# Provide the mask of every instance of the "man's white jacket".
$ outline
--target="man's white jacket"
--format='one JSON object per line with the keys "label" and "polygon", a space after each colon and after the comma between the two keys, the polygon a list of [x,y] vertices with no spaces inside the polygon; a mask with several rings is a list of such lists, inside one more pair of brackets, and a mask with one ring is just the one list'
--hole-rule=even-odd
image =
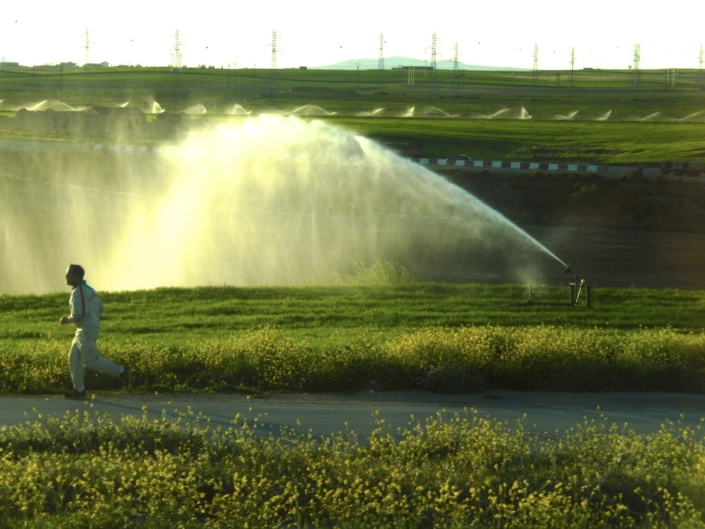
{"label": "man's white jacket", "polygon": [[78,332],[88,335],[95,340],[98,339],[100,327],[100,317],[104,310],[104,305],[93,288],[89,286],[83,280],[73,288],[69,301],[70,313],[68,323],[73,323],[76,327]]}

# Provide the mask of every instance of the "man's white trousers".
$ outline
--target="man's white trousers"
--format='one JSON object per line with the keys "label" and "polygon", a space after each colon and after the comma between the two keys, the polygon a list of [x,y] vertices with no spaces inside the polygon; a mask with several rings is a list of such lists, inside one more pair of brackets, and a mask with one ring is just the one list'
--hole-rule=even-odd
{"label": "man's white trousers", "polygon": [[89,334],[82,330],[77,330],[71,346],[69,355],[70,371],[74,388],[79,391],[85,390],[84,381],[84,368],[110,374],[120,374],[122,371],[122,367],[102,358],[97,348],[96,339]]}

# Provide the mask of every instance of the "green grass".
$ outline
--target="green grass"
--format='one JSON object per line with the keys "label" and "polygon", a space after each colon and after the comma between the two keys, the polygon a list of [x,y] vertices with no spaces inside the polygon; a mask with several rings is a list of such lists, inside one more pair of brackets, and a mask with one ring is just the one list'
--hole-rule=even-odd
{"label": "green grass", "polygon": [[[641,163],[668,160],[699,160],[705,156],[701,132],[705,115],[705,78],[696,70],[678,71],[679,84],[675,88],[665,86],[665,71],[643,71],[641,88],[635,91],[633,71],[527,72],[464,72],[459,78],[453,71],[438,71],[436,77],[417,75],[417,85],[408,86],[406,71],[386,71],[382,80],[377,71],[279,70],[185,68],[178,72],[167,68],[141,68],[71,69],[64,70],[20,68],[0,70],[0,110],[55,98],[72,105],[111,105],[157,101],[169,112],[179,112],[197,103],[209,107],[209,115],[193,117],[197,121],[218,122],[243,119],[222,116],[222,109],[237,102],[255,114],[266,112],[288,112],[305,105],[316,105],[337,115],[322,118],[381,141],[425,141],[427,156],[440,157],[467,153],[476,159],[493,160],[581,161],[595,163]],[[10,128],[0,130],[2,139],[96,140],[71,136],[65,130],[46,132],[21,131]],[[523,107],[533,116],[529,121],[516,120]],[[148,133],[129,141],[160,141]],[[383,107],[380,117],[356,117]],[[479,119],[504,109],[508,111],[497,119]],[[440,109],[455,118],[433,117],[435,109]],[[413,107],[419,119],[400,118]],[[577,113],[572,121],[558,121],[558,117]],[[610,112],[610,121],[594,121]],[[656,121],[637,121],[652,115]],[[689,116],[694,122],[677,122]]]}
{"label": "green grass", "polygon": [[377,140],[393,142],[416,140],[425,141],[427,152],[439,157],[465,153],[478,160],[505,160],[590,162],[611,163],[657,162],[664,160],[702,159],[705,155],[705,144],[702,139],[702,125],[695,123],[652,123],[541,121],[433,120],[338,118],[330,122]]}
{"label": "green grass", "polygon": [[[258,420],[235,418],[232,428],[212,429],[206,421],[187,412],[175,420],[126,417],[119,421],[89,413],[30,419],[21,425],[0,428],[0,525],[10,527],[162,527],[166,524],[181,527],[440,527],[701,527],[705,508],[705,452],[701,430],[668,423],[652,435],[641,435],[606,421],[586,422],[558,435],[536,435],[523,427],[485,420],[470,410],[392,431],[382,421],[369,437],[346,431],[319,439],[285,429],[267,438],[258,431]],[[135,366],[135,391],[300,391],[363,389],[374,380],[378,389],[414,388],[435,391],[481,391],[498,387],[518,389],[705,391],[704,291],[597,289],[594,308],[552,305],[510,306],[511,302],[526,299],[525,288],[513,285],[449,285],[414,282],[401,272],[379,267],[359,271],[347,284],[334,287],[284,288],[197,288],[103,293],[106,308],[101,346],[106,357]],[[71,329],[57,326],[58,317],[66,312],[66,292],[44,296],[0,296],[0,349],[4,355],[0,386],[5,393],[59,392],[67,382],[66,355]],[[565,288],[543,286],[534,291],[547,302],[564,300]],[[90,391],[116,389],[111,377],[88,377]]]}
{"label": "green grass", "polygon": [[[664,160],[702,160],[705,156],[705,144],[702,139],[703,123],[673,122],[579,121],[526,120],[438,119],[411,119],[396,117],[368,118],[339,116],[316,118],[381,142],[397,143],[401,142],[420,141],[425,145],[424,155],[430,157],[447,157],[465,153],[478,160],[564,161],[574,163],[657,163]],[[47,140],[52,141],[115,142],[114,138],[98,138],[76,136],[62,130],[48,132],[0,128],[0,138],[4,140],[21,141]],[[242,117],[210,116],[203,119],[214,124],[242,122]],[[152,143],[159,140],[146,132],[140,137],[129,140],[133,142]],[[288,111],[306,103],[298,101],[284,105]],[[148,132],[154,125],[146,124]],[[553,109],[546,112],[559,112]],[[651,111],[643,108],[644,113]]]}
{"label": "green grass", "polygon": [[[240,391],[244,390],[309,391],[360,390],[375,384],[382,389],[426,389],[465,392],[495,388],[561,390],[646,390],[705,391],[705,343],[702,332],[705,296],[701,291],[626,289],[596,289],[593,307],[558,305],[514,306],[529,298],[524,286],[450,285],[406,282],[395,285],[288,288],[228,288],[166,289],[102,294],[108,310],[104,315],[100,345],[106,358],[135,367],[135,391]],[[4,354],[4,371],[0,376],[0,391],[7,393],[62,392],[68,383],[65,355],[72,331],[55,323],[65,311],[66,294],[40,296],[8,296],[0,297],[0,347]],[[548,286],[533,290],[543,301],[564,303],[568,289]],[[91,389],[116,390],[118,381],[93,373],[87,381]]]}

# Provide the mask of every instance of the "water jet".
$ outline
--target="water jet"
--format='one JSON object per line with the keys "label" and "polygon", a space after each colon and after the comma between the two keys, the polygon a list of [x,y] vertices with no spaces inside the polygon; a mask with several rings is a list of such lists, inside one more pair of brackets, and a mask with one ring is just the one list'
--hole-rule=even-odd
{"label": "water jet", "polygon": [[605,113],[601,115],[596,118],[596,121],[605,121],[609,119],[611,114],[612,110],[610,110]]}

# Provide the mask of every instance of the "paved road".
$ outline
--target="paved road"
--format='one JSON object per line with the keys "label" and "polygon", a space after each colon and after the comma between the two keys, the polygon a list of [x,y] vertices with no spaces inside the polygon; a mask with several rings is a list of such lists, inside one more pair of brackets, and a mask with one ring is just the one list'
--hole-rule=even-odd
{"label": "paved road", "polygon": [[0,426],[38,420],[39,413],[44,418],[51,415],[59,416],[77,410],[109,414],[116,419],[125,414],[141,416],[145,405],[152,418],[164,413],[174,418],[190,409],[196,414],[200,413],[209,418],[212,426],[229,427],[236,414],[249,419],[257,418],[262,432],[278,432],[282,425],[303,433],[311,431],[316,437],[351,430],[365,437],[375,426],[375,411],[393,429],[408,426],[412,415],[421,422],[441,412],[468,414],[477,413],[478,417],[497,419],[513,427],[522,417],[525,430],[550,434],[561,433],[586,420],[607,421],[643,434],[657,431],[665,421],[679,422],[690,427],[696,427],[705,421],[705,395],[666,393],[597,393],[587,394],[495,391],[488,394],[456,395],[441,395],[422,392],[393,392],[342,394],[307,394],[248,397],[240,395],[95,395],[86,401],[71,401],[58,396],[16,396],[0,398]]}

